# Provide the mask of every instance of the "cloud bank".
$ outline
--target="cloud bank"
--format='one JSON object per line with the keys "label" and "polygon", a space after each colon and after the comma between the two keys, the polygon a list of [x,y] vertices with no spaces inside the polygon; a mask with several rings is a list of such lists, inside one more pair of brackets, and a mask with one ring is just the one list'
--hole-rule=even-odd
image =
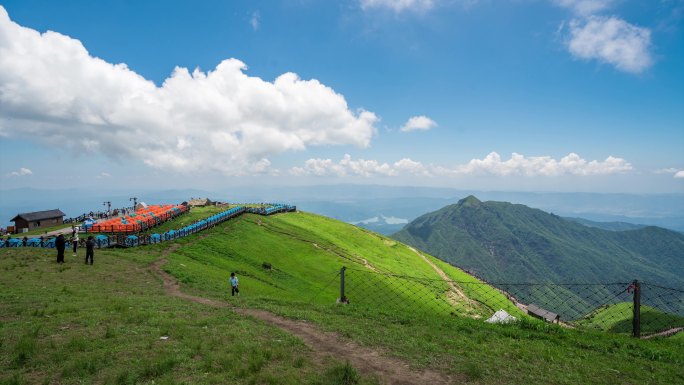
{"label": "cloud bank", "polygon": [[405,132],[420,130],[425,131],[437,126],[437,123],[428,117],[420,115],[422,116],[415,116],[410,118],[400,129],[400,131]]}
{"label": "cloud bank", "polygon": [[285,73],[271,82],[244,74],[248,66],[236,59],[223,60],[214,70],[206,72],[177,67],[160,87],[131,70],[124,64],[112,64],[90,55],[80,41],[53,31],[41,33],[12,22],[4,8],[0,6],[0,135],[27,138],[79,152],[99,152],[114,158],[134,158],[154,168],[181,171],[216,170],[231,176],[268,171],[270,155],[322,145],[353,145],[367,148],[376,130],[374,125],[379,120],[374,113],[363,110],[352,111],[343,96],[316,80],[303,80],[293,73]]}
{"label": "cloud bank", "polygon": [[308,159],[302,167],[295,167],[290,169],[290,174],[297,176],[327,176],[336,177],[357,176],[362,177],[407,175],[420,176],[439,176],[454,177],[472,175],[515,176],[538,177],[553,177],[567,175],[583,176],[616,174],[631,171],[633,166],[624,159],[610,156],[603,161],[592,160],[588,161],[573,152],[558,160],[548,156],[528,157],[514,152],[509,160],[503,160],[498,153],[493,152],[481,159],[472,159],[468,163],[451,167],[427,165],[409,158],[405,158],[391,164],[379,162],[375,160],[354,160],[347,154],[338,162],[328,159]]}

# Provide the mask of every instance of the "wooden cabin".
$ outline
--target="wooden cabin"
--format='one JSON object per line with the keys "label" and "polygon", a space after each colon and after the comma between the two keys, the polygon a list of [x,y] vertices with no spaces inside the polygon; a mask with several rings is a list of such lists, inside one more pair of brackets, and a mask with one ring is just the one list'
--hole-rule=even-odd
{"label": "wooden cabin", "polygon": [[531,316],[540,319],[544,320],[550,323],[560,323],[560,316],[557,314],[544,309],[534,304],[529,304],[527,307],[527,313]]}
{"label": "wooden cabin", "polygon": [[63,218],[65,215],[61,210],[57,209],[42,211],[35,212],[23,213],[16,215],[12,220],[15,224],[15,233],[20,233],[24,231],[23,229],[32,230],[47,227],[55,226],[63,223]]}

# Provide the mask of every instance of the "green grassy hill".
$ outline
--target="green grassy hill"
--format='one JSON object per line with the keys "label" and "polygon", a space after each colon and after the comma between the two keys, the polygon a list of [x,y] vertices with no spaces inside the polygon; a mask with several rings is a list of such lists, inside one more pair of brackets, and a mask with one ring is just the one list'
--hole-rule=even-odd
{"label": "green grassy hill", "polygon": [[[616,333],[630,333],[632,330],[632,319],[631,315],[633,307],[632,303],[618,303],[600,307],[588,315],[583,319],[576,323],[580,325]],[[664,313],[656,308],[648,306],[642,306],[640,314],[643,326],[641,330],[642,334],[647,334],[657,332],[663,330],[663,325],[667,325],[673,327],[684,327],[684,317],[673,314]]]}
{"label": "green grassy hill", "polygon": [[626,231],[612,231],[588,227],[527,206],[500,202],[482,202],[471,196],[455,204],[417,218],[393,237],[473,273],[491,282],[537,282],[541,281],[558,282],[628,282],[635,279],[677,287],[684,287],[684,235],[661,228],[651,227]]}
{"label": "green grassy hill", "polygon": [[[388,238],[327,218],[305,213],[291,213],[265,217],[247,214],[196,235],[156,245],[127,249],[96,250],[94,267],[82,265],[82,257],[67,256],[65,265],[54,264],[53,249],[0,249],[0,384],[45,383],[144,384],[373,384],[381,381],[370,374],[357,375],[342,357],[318,357],[300,340],[267,323],[220,308],[205,306],[165,295],[159,277],[149,269],[150,264],[163,258],[169,261],[162,267],[181,282],[183,292],[247,308],[263,309],[291,319],[303,320],[340,338],[403,360],[414,370],[428,368],[450,375],[456,383],[485,384],[561,384],[684,383],[680,369],[684,359],[684,341],[680,338],[641,341],[618,335],[569,330],[524,318],[503,294],[452,266]],[[502,307],[524,321],[509,325],[489,325],[482,320]],[[351,303],[347,305],[335,304],[339,294],[339,269],[346,265],[346,291]],[[228,278],[231,271],[238,272],[242,296],[230,298]],[[451,286],[444,278],[469,284]]]}

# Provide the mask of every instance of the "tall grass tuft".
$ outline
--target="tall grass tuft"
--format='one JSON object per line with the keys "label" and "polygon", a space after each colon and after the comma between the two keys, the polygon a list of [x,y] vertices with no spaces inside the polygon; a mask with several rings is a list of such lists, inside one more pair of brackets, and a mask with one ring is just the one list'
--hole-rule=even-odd
{"label": "tall grass tuft", "polygon": [[354,385],[359,384],[360,378],[359,374],[353,366],[347,361],[343,364],[334,366],[327,371],[326,370],[325,377],[326,383],[329,383],[331,385]]}
{"label": "tall grass tuft", "polygon": [[178,362],[176,358],[171,356],[167,356],[151,362],[146,365],[142,371],[141,375],[145,378],[150,378],[159,377],[171,371],[175,366]]}
{"label": "tall grass tuft", "polygon": [[37,327],[32,330],[23,334],[19,339],[16,344],[14,348],[14,355],[13,360],[15,365],[20,366],[25,365],[28,361],[35,353],[37,345],[37,337],[41,327]]}

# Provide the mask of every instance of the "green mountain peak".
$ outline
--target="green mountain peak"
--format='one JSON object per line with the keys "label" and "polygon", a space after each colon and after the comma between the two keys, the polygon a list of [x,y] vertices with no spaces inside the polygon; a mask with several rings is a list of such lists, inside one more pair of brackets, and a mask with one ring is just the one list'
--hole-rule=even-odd
{"label": "green mountain peak", "polygon": [[587,226],[523,205],[504,202],[481,202],[473,196],[468,196],[455,205],[445,207],[435,212],[426,214],[408,224],[392,237],[485,279],[490,282],[520,282],[541,281],[564,282],[572,281],[603,282],[607,280],[622,282],[638,279],[669,285],[681,286],[684,281],[684,235],[661,228],[640,228],[623,231],[613,231]]}
{"label": "green mountain peak", "polygon": [[482,202],[477,198],[473,195],[469,195],[468,197],[461,199],[458,203],[458,205],[468,207],[475,207],[479,206]]}

